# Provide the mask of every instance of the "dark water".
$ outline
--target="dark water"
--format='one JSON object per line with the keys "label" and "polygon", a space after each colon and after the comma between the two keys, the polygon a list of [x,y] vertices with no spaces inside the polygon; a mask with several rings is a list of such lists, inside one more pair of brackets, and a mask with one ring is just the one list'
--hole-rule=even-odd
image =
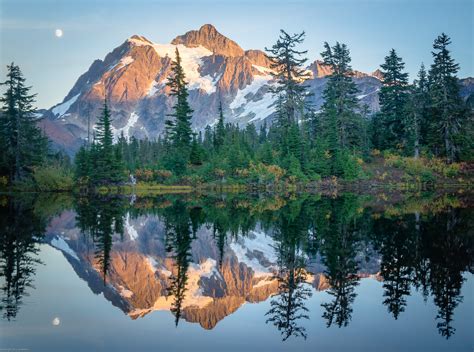
{"label": "dark water", "polygon": [[472,351],[474,347],[474,282],[473,277],[474,211],[464,197],[425,195],[393,203],[390,196],[373,197],[346,195],[333,199],[310,195],[285,197],[232,195],[81,198],[24,195],[16,197],[0,196],[0,280],[1,292],[0,349],[43,351],[316,351]]}

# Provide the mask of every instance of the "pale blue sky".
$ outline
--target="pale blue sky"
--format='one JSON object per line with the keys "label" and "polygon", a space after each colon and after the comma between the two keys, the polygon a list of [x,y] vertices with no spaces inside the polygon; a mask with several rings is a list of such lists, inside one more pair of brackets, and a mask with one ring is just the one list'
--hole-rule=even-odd
{"label": "pale blue sky", "polygon": [[[451,36],[453,56],[461,66],[459,77],[474,76],[473,62],[474,0],[332,0],[284,0],[263,1],[251,0],[218,1],[204,0],[185,1],[105,0],[0,0],[0,58],[2,82],[5,76],[5,65],[12,61],[20,65],[28,81],[38,95],[38,107],[45,108],[61,101],[77,79],[95,59],[101,58],[133,34],[143,35],[156,42],[167,43],[178,35],[207,23],[213,24],[220,32],[234,40],[245,49],[262,49],[276,41],[280,27],[290,32],[306,31],[307,35],[303,48],[309,50],[308,56],[311,61],[320,57],[324,40],[332,43],[337,40],[348,44],[351,51],[354,68],[366,72],[374,71],[383,61],[384,57],[393,46],[406,61],[406,67],[412,79],[422,61],[428,66],[431,62],[431,48],[434,38],[443,31]],[[63,38],[56,38],[53,31],[57,28],[64,29]]]}

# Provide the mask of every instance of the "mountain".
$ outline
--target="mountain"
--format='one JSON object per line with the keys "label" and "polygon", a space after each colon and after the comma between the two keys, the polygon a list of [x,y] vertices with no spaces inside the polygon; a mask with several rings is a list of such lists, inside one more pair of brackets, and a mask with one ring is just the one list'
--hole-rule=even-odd
{"label": "mountain", "polygon": [[[264,121],[271,123],[274,99],[268,88],[274,83],[270,61],[262,50],[244,50],[234,41],[219,33],[214,26],[207,24],[198,29],[190,31],[173,39],[170,44],[157,44],[142,36],[133,35],[112,51],[102,60],[95,60],[86,72],[80,76],[63,101],[46,111],[41,125],[55,145],[73,154],[87,137],[88,125],[94,127],[106,96],[112,112],[114,134],[119,136],[155,139],[164,131],[164,123],[171,110],[173,102],[166,84],[176,49],[180,51],[190,91],[189,100],[194,111],[192,120],[193,128],[201,130],[217,121],[217,106],[222,102],[226,121],[244,126],[249,123],[260,124]],[[381,84],[381,72],[377,70],[370,74],[354,71],[354,80],[360,91],[358,99],[373,112],[379,109],[378,94]],[[320,61],[316,60],[307,67],[310,78],[305,82],[313,94],[311,102],[317,110],[323,103],[322,93],[331,70]],[[472,90],[472,84],[467,84],[463,91]]]}
{"label": "mountain", "polygon": [[[95,60],[86,72],[80,76],[63,101],[46,111],[41,125],[55,145],[72,153],[87,139],[88,122],[92,127],[97,120],[106,96],[112,112],[114,133],[118,136],[123,133],[125,137],[149,138],[154,140],[164,129],[164,122],[171,110],[173,102],[169,95],[169,88],[165,85],[177,48],[181,54],[190,91],[189,100],[194,111],[192,123],[195,130],[203,130],[207,125],[216,123],[218,103],[222,102],[227,121],[244,126],[248,123],[260,124],[266,120],[271,123],[274,99],[268,89],[274,82],[271,75],[270,61],[262,50],[244,50],[237,43],[218,32],[214,26],[206,24],[199,29],[190,31],[173,39],[170,44],[157,44],[142,36],[136,35],[130,37],[101,60]],[[361,92],[358,98],[372,110],[378,110],[377,92],[380,86],[379,77],[375,74],[370,75],[357,72],[354,78]],[[306,82],[314,94],[312,98],[316,109],[322,104],[322,92],[330,72],[320,61],[314,61],[308,68],[312,77]]]}

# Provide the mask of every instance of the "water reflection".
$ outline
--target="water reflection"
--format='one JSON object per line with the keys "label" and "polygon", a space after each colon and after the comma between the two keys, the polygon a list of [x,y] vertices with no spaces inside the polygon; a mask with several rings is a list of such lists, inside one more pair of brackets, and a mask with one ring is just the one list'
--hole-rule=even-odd
{"label": "water reflection", "polygon": [[462,301],[461,290],[467,271],[472,273],[474,241],[472,211],[463,201],[451,196],[419,198],[394,204],[381,204],[373,199],[351,195],[333,199],[310,195],[294,197],[270,197],[235,195],[201,196],[174,196],[126,198],[117,196],[68,199],[40,199],[32,197],[0,197],[1,259],[1,309],[5,320],[16,318],[23,297],[33,288],[35,269],[40,263],[36,256],[39,242],[48,243],[62,252],[79,277],[85,280],[94,293],[103,292],[104,297],[135,320],[155,310],[168,310],[174,315],[176,327],[181,319],[199,323],[204,329],[213,329],[219,321],[237,310],[246,302],[260,302],[270,299],[270,307],[266,314],[266,322],[280,331],[282,340],[292,337],[307,337],[305,320],[318,319],[309,309],[307,302],[318,291],[326,291],[329,297],[321,304],[322,315],[327,327],[347,327],[355,313],[353,308],[360,280],[368,276],[383,282],[383,300],[372,304],[383,304],[392,318],[397,319],[409,309],[407,299],[414,290],[420,291],[426,300],[432,299],[438,309],[435,325],[440,335],[448,339],[455,333],[455,309]]}
{"label": "water reflection", "polygon": [[28,294],[28,290],[34,287],[33,285],[36,268],[41,262],[37,257],[38,249],[38,243],[44,235],[46,224],[45,218],[40,215],[35,207],[35,199],[31,197],[24,197],[21,199],[1,198],[0,215],[0,264],[1,286],[2,295],[0,308],[3,313],[3,318],[9,320],[16,318],[24,296]]}

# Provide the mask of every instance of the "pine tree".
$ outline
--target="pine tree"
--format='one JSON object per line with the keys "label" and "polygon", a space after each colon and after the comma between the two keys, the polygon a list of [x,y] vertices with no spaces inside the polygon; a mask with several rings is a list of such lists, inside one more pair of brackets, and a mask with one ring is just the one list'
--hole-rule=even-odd
{"label": "pine tree", "polygon": [[85,147],[81,146],[75,157],[75,170],[74,176],[76,181],[79,181],[86,178],[90,176],[89,154]]}
{"label": "pine tree", "polygon": [[407,148],[412,151],[415,158],[418,158],[420,154],[420,149],[424,140],[424,131],[426,130],[428,113],[429,95],[427,78],[424,65],[422,64],[418,73],[418,77],[410,88],[407,109],[407,113],[408,117],[407,122],[405,125],[405,133],[408,143]]}
{"label": "pine tree", "polygon": [[[322,138],[322,141],[317,141],[316,144],[328,148],[324,152],[330,165],[331,174],[336,175],[343,175],[344,164],[344,160],[347,153],[360,150],[362,143],[361,137],[363,136],[362,129],[363,124],[361,116],[358,112],[358,102],[355,95],[358,91],[352,79],[352,70],[350,64],[351,59],[349,50],[346,45],[338,42],[332,47],[326,41],[325,46],[325,51],[321,54],[324,60],[324,63],[330,67],[332,71],[323,94],[325,101],[322,107],[321,113],[312,115],[318,120],[315,123],[319,132],[315,139]],[[321,150],[317,153],[321,154]]]}
{"label": "pine tree", "polygon": [[259,133],[259,143],[262,144],[266,142],[267,138],[267,125],[265,120],[264,123],[260,126]]}
{"label": "pine tree", "polygon": [[307,71],[302,68],[307,60],[307,58],[301,57],[308,52],[296,50],[296,47],[304,42],[305,32],[291,35],[282,30],[276,43],[269,49],[265,49],[269,54],[268,56],[272,62],[271,67],[275,73],[271,73],[277,84],[270,88],[274,96],[278,97],[277,106],[277,120],[275,124],[279,139],[278,146],[280,150],[282,160],[292,155],[300,159],[300,151],[298,147],[292,151],[298,150],[297,154],[291,154],[288,138],[292,125],[298,126],[298,122],[304,120],[308,106],[307,99],[309,96],[307,86],[303,83],[308,77]]}
{"label": "pine tree", "polygon": [[203,161],[203,151],[196,137],[196,134],[193,134],[193,139],[191,144],[190,157],[190,163],[193,165],[202,165]]}
{"label": "pine tree", "polygon": [[403,72],[405,65],[401,57],[399,57],[393,48],[385,58],[385,62],[381,65],[383,78],[383,85],[380,91],[379,96],[381,110],[378,116],[381,119],[380,124],[381,129],[377,133],[382,133],[381,145],[377,146],[381,149],[387,149],[400,147],[404,148],[407,144],[405,130],[406,132],[406,107],[408,100],[408,73]]}
{"label": "pine tree", "polygon": [[34,170],[34,168],[42,164],[46,156],[48,147],[48,140],[37,126],[38,119],[36,115],[36,110],[33,106],[35,102],[35,95],[30,94],[31,87],[25,86],[25,80],[19,67],[13,63],[7,66],[7,80],[1,84],[6,86],[6,91],[0,101],[3,104],[0,116],[0,140],[3,154],[2,159],[3,167],[9,175],[10,182],[17,181],[30,175]]}
{"label": "pine tree", "polygon": [[445,156],[448,163],[455,161],[458,157],[462,146],[462,142],[468,122],[466,108],[459,94],[459,85],[456,75],[459,69],[459,65],[455,63],[447,47],[451,44],[451,40],[446,34],[442,33],[434,42],[433,46],[434,50],[432,53],[434,60],[429,73],[429,87],[432,106],[431,116],[430,131],[428,134],[428,142],[432,152],[436,155],[441,155]]}
{"label": "pine tree", "polygon": [[93,169],[94,171],[91,178],[94,185],[100,184],[117,183],[124,179],[123,166],[121,158],[121,154],[116,152],[117,148],[114,147],[113,142],[113,136],[110,111],[105,99],[102,112],[96,127],[96,135],[94,139],[93,147],[91,149],[92,156],[94,164]]}
{"label": "pine tree", "polygon": [[216,150],[220,149],[224,143],[225,139],[225,129],[224,118],[222,104],[220,101],[218,111],[219,109],[219,117],[218,122],[215,128],[214,135],[214,146]]}
{"label": "pine tree", "polygon": [[185,80],[185,73],[182,64],[181,58],[178,50],[176,47],[176,59],[172,62],[171,73],[166,86],[170,87],[171,95],[176,97],[176,102],[173,107],[174,111],[170,116],[175,119],[166,121],[169,141],[170,139],[173,149],[173,155],[170,163],[174,171],[178,174],[184,173],[186,168],[186,164],[189,160],[190,151],[192,136],[191,119],[193,110],[191,109],[187,100],[188,96],[187,82]]}

